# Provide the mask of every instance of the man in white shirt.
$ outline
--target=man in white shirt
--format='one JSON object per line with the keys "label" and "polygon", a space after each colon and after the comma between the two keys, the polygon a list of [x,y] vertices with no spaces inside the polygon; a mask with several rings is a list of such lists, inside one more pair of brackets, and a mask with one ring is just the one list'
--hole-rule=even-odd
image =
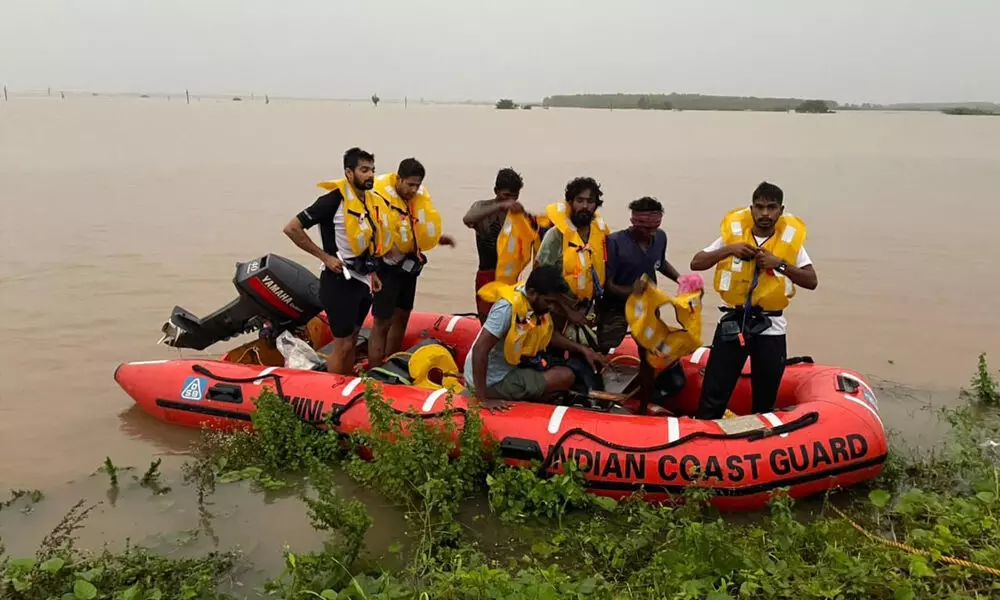
{"label": "man in white shirt", "polygon": [[759,414],[773,410],[786,361],[786,319],[783,313],[796,286],[811,290],[818,286],[817,275],[804,245],[805,226],[800,219],[784,213],[782,189],[765,181],[753,192],[751,207],[731,211],[722,222],[723,235],[693,257],[689,266],[694,272],[716,267],[715,288],[727,305],[717,327],[705,373],[697,417],[701,419],[722,418],[748,355],[751,363],[752,412]]}

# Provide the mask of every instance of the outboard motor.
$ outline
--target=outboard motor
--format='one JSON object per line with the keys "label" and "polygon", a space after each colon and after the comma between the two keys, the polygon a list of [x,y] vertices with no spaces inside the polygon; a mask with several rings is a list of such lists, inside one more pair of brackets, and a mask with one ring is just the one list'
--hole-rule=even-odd
{"label": "outboard motor", "polygon": [[179,306],[175,306],[168,321],[162,327],[163,337],[158,341],[173,347],[202,350],[215,343],[258,330],[268,324],[278,332],[302,326],[322,310],[319,298],[319,279],[304,266],[275,254],[268,254],[260,258],[237,264],[233,282],[239,294],[238,298],[203,319],[198,317]]}

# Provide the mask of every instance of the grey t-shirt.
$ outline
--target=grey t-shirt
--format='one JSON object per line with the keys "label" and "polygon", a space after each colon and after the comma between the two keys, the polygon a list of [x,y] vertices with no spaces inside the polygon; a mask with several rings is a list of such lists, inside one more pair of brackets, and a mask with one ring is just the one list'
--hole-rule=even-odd
{"label": "grey t-shirt", "polygon": [[[511,325],[512,312],[513,308],[509,301],[500,298],[492,307],[482,328],[500,340],[489,352],[486,377],[486,383],[487,387],[497,384],[517,366],[507,362],[504,352],[504,342]],[[470,386],[474,385],[473,372],[473,353],[470,349],[465,363],[464,374],[466,381]]]}

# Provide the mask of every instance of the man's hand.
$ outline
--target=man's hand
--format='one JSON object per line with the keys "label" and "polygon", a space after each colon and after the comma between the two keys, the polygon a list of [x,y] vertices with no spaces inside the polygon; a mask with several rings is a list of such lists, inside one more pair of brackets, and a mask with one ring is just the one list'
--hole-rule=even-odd
{"label": "man's hand", "polygon": [[376,273],[372,273],[371,276],[372,292],[377,293],[382,290],[382,283],[380,279]]}
{"label": "man's hand", "polygon": [[645,278],[641,277],[634,282],[632,288],[631,293],[638,296],[645,292],[648,286],[648,282]]}
{"label": "man's hand", "polygon": [[524,212],[524,208],[519,201],[510,200],[512,201],[505,201],[498,203],[504,210],[515,213],[520,213]]}
{"label": "man's hand", "polygon": [[478,400],[480,408],[489,412],[509,410],[513,405],[509,402],[502,400],[492,399]]}
{"label": "man's hand", "polygon": [[760,249],[757,255],[757,263],[760,268],[764,270],[772,270],[778,267],[783,261],[769,251],[764,249]]}
{"label": "man's hand", "polygon": [[343,268],[343,263],[340,259],[335,256],[328,255],[324,260],[325,267],[331,271],[337,273],[341,273]]}
{"label": "man's hand", "polygon": [[758,248],[747,243],[734,243],[736,244],[731,244],[726,247],[729,255],[742,260],[746,260],[753,259],[757,254]]}
{"label": "man's hand", "polygon": [[456,244],[455,239],[449,235],[444,234],[440,236],[439,245],[444,246],[455,248]]}
{"label": "man's hand", "polygon": [[592,349],[587,347],[583,347],[582,354],[588,364],[594,372],[600,373],[606,365],[607,361],[605,357]]}

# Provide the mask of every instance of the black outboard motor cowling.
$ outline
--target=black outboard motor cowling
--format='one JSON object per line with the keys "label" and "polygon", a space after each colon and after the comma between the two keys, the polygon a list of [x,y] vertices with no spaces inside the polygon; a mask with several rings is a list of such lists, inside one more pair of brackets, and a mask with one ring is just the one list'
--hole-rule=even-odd
{"label": "black outboard motor cowling", "polygon": [[258,330],[268,323],[278,331],[303,326],[322,310],[319,298],[319,279],[304,266],[275,254],[268,254],[260,258],[237,264],[233,282],[239,294],[238,298],[203,319],[198,317],[179,306],[175,306],[168,321],[162,327],[163,336],[159,342],[173,347],[202,350],[215,343]]}

